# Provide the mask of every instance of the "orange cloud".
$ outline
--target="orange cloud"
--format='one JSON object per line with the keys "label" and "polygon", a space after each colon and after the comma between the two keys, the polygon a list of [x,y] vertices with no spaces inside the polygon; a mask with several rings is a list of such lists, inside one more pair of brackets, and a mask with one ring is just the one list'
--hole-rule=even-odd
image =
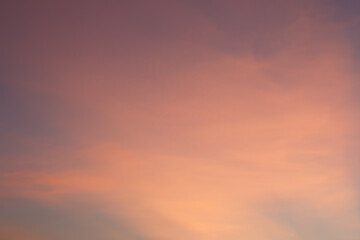
{"label": "orange cloud", "polygon": [[[26,198],[60,208],[70,208],[79,202],[100,208],[105,213],[118,219],[124,219],[150,239],[236,239],[243,238],[251,240],[274,239],[303,239],[307,231],[314,232],[312,236],[327,236],[322,228],[311,229],[304,219],[312,218],[329,227],[335,225],[334,235],[342,239],[358,236],[359,219],[354,210],[358,207],[358,198],[349,172],[347,154],[353,140],[350,136],[356,127],[356,107],[353,98],[357,76],[351,71],[351,49],[340,25],[329,22],[327,17],[302,8],[283,25],[275,26],[273,31],[245,29],[249,37],[242,37],[229,25],[230,30],[206,14],[202,15],[181,5],[180,12],[188,13],[194,25],[189,34],[179,38],[174,29],[168,42],[153,35],[148,41],[138,40],[133,46],[128,38],[120,47],[129,46],[134,50],[138,46],[142,50],[133,54],[128,52],[86,51],[82,57],[61,55],[52,62],[53,80],[16,81],[19,86],[24,86],[33,94],[48,100],[53,109],[44,108],[46,121],[60,132],[65,141],[46,149],[45,145],[28,143],[42,153],[35,156],[20,155],[33,160],[45,169],[19,170],[2,174],[0,185],[4,190],[0,196]],[[153,21],[162,22],[162,16],[186,33],[186,25],[177,21],[182,15],[171,16],[167,13]],[[293,214],[293,221],[281,222],[283,207]],[[266,38],[260,54],[253,45],[260,36]],[[267,205],[286,203],[290,206],[281,206],[268,213]],[[231,54],[222,48],[230,41],[235,49]],[[49,160],[57,164],[64,163],[63,167],[46,168]],[[248,20],[259,6],[250,6]],[[225,9],[238,4],[232,1],[226,1]],[[218,40],[219,44],[209,43],[208,38]],[[196,29],[205,29],[201,34],[196,34]],[[87,34],[78,38],[87,41]],[[93,36],[97,40],[102,41],[102,36]],[[273,13],[270,20],[277,22]],[[176,9],[177,3],[168,6]],[[132,33],[131,28],[125,30]]]}

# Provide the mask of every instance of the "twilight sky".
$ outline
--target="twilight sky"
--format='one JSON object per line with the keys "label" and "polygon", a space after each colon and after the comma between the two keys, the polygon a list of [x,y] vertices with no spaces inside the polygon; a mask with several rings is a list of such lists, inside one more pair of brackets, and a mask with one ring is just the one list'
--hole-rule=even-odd
{"label": "twilight sky", "polygon": [[4,0],[0,5],[0,239],[9,240],[289,240],[360,240],[360,97],[360,1],[355,0],[65,0]]}

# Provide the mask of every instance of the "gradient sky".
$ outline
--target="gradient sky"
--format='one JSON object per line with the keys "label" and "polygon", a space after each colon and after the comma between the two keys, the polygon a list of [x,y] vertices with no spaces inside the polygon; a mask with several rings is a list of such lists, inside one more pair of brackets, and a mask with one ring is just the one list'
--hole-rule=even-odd
{"label": "gradient sky", "polygon": [[4,0],[0,5],[0,239],[9,240],[288,240],[360,240],[360,133],[359,129],[360,97],[360,0],[104,0],[53,0]]}

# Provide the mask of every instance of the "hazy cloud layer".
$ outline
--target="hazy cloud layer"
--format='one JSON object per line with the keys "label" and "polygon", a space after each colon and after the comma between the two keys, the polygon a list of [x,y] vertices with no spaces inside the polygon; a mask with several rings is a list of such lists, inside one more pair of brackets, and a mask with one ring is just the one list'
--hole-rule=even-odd
{"label": "hazy cloud layer", "polygon": [[0,75],[0,237],[12,240],[102,239],[147,240],[188,239],[309,240],[356,239],[360,238],[358,152],[359,84],[357,35],[353,31],[359,22],[359,12],[349,7],[350,1],[191,1],[40,1],[32,3],[24,1],[9,1],[2,3],[0,27],[4,36],[1,40]]}

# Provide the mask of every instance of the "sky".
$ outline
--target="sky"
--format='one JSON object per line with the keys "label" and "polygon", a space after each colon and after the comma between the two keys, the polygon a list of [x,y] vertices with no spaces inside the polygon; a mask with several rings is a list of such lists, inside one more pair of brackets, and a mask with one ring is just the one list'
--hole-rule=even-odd
{"label": "sky", "polygon": [[254,240],[360,240],[360,128],[358,123],[360,115],[360,2],[356,0],[121,0],[63,0],[45,1],[3,0],[0,6],[0,239],[13,240]]}

